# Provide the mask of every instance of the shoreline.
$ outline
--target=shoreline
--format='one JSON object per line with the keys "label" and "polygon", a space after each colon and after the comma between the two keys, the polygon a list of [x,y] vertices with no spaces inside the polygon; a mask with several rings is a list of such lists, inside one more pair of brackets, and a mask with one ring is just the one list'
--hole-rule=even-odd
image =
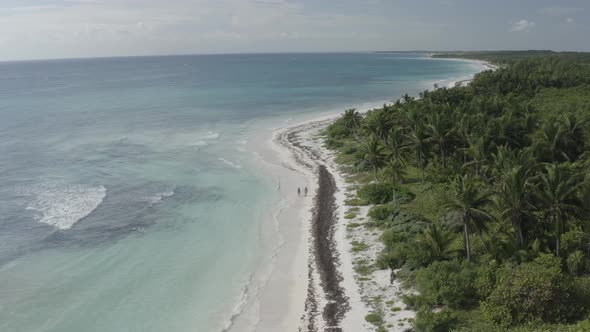
{"label": "shoreline", "polygon": [[[374,291],[360,280],[356,271],[358,256],[353,250],[351,240],[354,235],[347,226],[352,221],[345,218],[348,208],[345,203],[353,185],[346,183],[346,176],[339,171],[333,152],[324,147],[320,132],[340,116],[343,110],[319,114],[306,114],[300,122],[291,123],[292,119],[283,120],[283,126],[266,128],[248,143],[260,162],[260,172],[272,179],[276,186],[277,206],[270,207],[269,222],[263,224],[275,229],[262,231],[278,238],[262,271],[256,271],[251,283],[245,287],[246,294],[234,312],[225,331],[359,331],[372,330],[374,326],[365,321],[365,316],[374,311],[370,297]],[[374,278],[378,288],[389,286],[389,271],[376,271]],[[381,244],[378,237],[364,239],[374,247],[371,252],[378,252]],[[296,190],[305,186],[309,188],[310,197],[297,197]],[[383,102],[365,103],[361,113],[381,106]],[[414,314],[404,310],[396,313],[396,317],[406,319]],[[395,284],[396,304],[401,303],[400,285]],[[481,64],[481,72],[486,68],[481,61],[476,61]],[[454,79],[453,86],[462,81]]]}
{"label": "shoreline", "polygon": [[333,165],[330,161],[330,154],[323,146],[323,140],[317,135],[338,117],[340,113],[315,119],[288,127],[278,133],[275,143],[282,148],[289,150],[292,156],[291,162],[301,169],[305,169],[312,177],[314,185],[314,202],[312,218],[306,233],[309,245],[307,266],[308,270],[307,295],[299,331],[352,331],[365,330],[369,327],[364,323],[364,315],[350,319],[352,312],[368,312],[361,298],[349,264],[351,260],[343,236],[344,226],[342,222],[343,209],[342,180],[341,175],[333,169]]}

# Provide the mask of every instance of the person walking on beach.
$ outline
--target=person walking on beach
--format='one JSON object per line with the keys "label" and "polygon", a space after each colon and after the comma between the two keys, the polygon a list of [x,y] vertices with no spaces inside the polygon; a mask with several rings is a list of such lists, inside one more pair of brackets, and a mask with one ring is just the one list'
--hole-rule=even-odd
{"label": "person walking on beach", "polygon": [[301,190],[298,186],[297,191],[298,196],[300,196],[301,192]]}
{"label": "person walking on beach", "polygon": [[308,189],[306,186],[304,189],[304,195],[307,196],[308,190]]}

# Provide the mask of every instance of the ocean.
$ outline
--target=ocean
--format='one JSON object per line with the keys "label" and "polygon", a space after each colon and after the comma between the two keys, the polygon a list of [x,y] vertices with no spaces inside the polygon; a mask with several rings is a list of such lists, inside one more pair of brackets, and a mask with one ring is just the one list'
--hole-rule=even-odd
{"label": "ocean", "polygon": [[258,171],[256,153],[247,146],[253,134],[269,126],[279,126],[318,114],[336,113],[350,107],[366,108],[399,98],[404,92],[413,95],[434,85],[468,78],[483,68],[470,61],[431,59],[419,53],[340,53],[336,54],[269,54],[144,57],[8,62],[0,63],[0,331],[51,331],[62,332],[97,331],[221,331],[231,327],[231,318],[249,303],[243,296],[254,274],[276,244],[262,220],[276,202],[274,181]]}

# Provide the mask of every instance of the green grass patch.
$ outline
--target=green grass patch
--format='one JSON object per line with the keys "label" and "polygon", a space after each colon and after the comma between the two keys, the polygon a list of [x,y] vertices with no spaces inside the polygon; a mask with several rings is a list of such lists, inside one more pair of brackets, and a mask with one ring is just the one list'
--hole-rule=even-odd
{"label": "green grass patch", "polygon": [[375,271],[375,269],[374,265],[370,264],[368,260],[363,259],[356,262],[354,269],[356,273],[362,276],[366,276],[370,274]]}
{"label": "green grass patch", "polygon": [[365,316],[365,320],[370,323],[376,326],[379,326],[383,324],[383,318],[381,314],[379,313],[374,312]]}
{"label": "green grass patch", "polygon": [[356,218],[357,214],[355,213],[347,213],[349,214],[345,214],[344,218],[346,219],[350,219],[348,220]]}
{"label": "green grass patch", "polygon": [[354,206],[352,207],[359,206],[367,206],[369,203],[365,200],[364,200],[357,198],[353,198],[351,199],[345,200],[345,205],[350,206]]}
{"label": "green grass patch", "polygon": [[367,250],[369,247],[366,243],[355,241],[353,241],[352,244],[352,251],[354,252],[358,252]]}

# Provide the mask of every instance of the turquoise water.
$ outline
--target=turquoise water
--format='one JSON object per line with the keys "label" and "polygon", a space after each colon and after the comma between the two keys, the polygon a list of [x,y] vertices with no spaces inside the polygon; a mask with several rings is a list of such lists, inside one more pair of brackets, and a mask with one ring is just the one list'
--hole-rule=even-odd
{"label": "turquoise water", "polygon": [[245,143],[263,126],[368,103],[379,103],[397,98],[404,93],[414,94],[442,80],[466,78],[482,68],[470,62],[429,59],[419,54],[356,54],[219,55],[97,59],[0,63],[0,331],[222,331],[236,308],[249,281],[273,242],[261,235],[263,214],[274,204],[274,182],[257,171],[255,157]]}

